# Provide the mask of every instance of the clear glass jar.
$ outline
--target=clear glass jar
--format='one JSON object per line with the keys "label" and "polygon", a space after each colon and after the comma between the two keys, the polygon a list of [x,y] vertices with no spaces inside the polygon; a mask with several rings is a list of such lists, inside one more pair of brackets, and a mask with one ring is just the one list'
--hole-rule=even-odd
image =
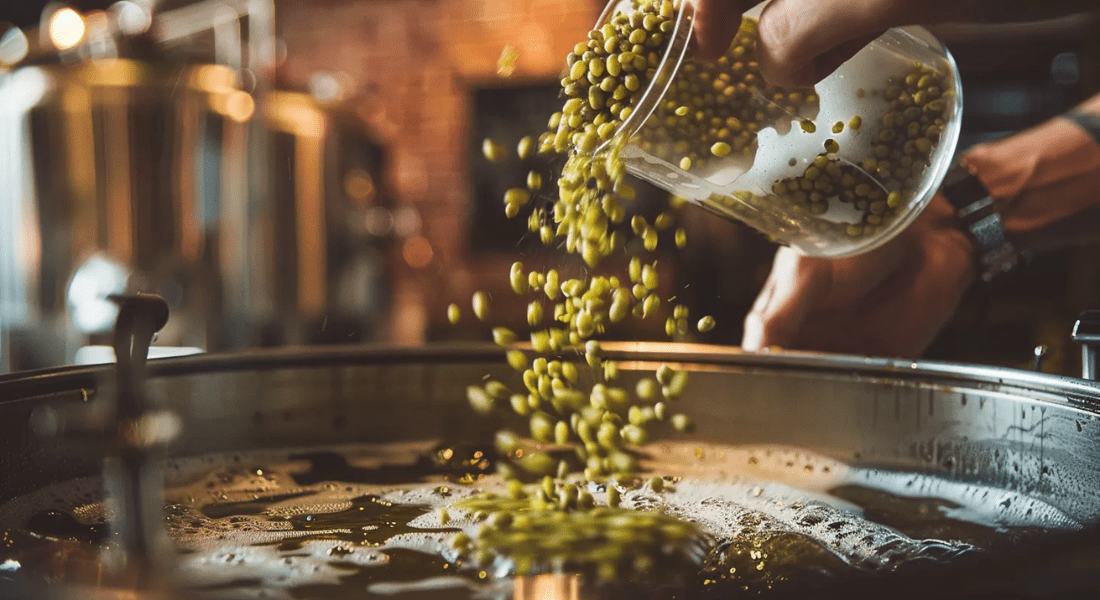
{"label": "clear glass jar", "polygon": [[[934,36],[920,26],[888,30],[811,90],[784,90],[763,82],[755,63],[755,18],[761,7],[750,11],[730,51],[719,61],[704,64],[689,57],[695,13],[691,0],[682,0],[668,45],[648,85],[619,131],[626,139],[620,155],[629,172],[714,213],[746,223],[776,241],[813,256],[840,257],[861,253],[883,244],[907,226],[930,201],[950,165],[958,139],[962,109],[961,84],[953,58]],[[619,13],[633,11],[633,0],[611,0],[600,19],[599,27]]]}

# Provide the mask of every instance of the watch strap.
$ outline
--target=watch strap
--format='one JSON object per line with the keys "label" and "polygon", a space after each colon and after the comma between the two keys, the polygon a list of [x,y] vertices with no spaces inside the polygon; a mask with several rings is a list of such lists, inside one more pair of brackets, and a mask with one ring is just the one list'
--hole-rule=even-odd
{"label": "watch strap", "polygon": [[1073,110],[1064,114],[1063,117],[1077,125],[1089,134],[1100,145],[1100,115],[1080,110]]}
{"label": "watch strap", "polygon": [[976,243],[978,254],[978,267],[980,278],[987,283],[999,276],[1011,271],[1019,264],[1019,252],[1005,234],[1003,222],[992,197],[981,181],[961,164],[957,164],[948,172],[941,190]]}

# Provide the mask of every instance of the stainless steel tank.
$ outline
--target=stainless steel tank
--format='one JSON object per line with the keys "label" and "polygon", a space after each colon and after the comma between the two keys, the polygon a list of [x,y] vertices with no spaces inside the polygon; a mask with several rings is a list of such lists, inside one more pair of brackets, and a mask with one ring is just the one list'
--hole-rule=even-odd
{"label": "stainless steel tank", "polygon": [[[104,296],[125,291],[158,293],[170,302],[175,317],[154,348],[159,354],[319,341],[314,333],[330,315],[364,339],[384,316],[387,282],[381,247],[390,234],[372,235],[354,227],[371,208],[390,209],[380,180],[370,206],[350,204],[340,182],[351,171],[379,179],[382,158],[348,159],[347,132],[336,127],[330,114],[308,95],[273,90],[274,51],[273,6],[269,0],[205,1],[158,13],[150,3],[119,2],[109,10],[84,14],[52,7],[38,32],[8,32],[6,49],[24,45],[23,52],[0,52],[0,61],[19,59],[0,72],[0,372],[99,360],[116,311]],[[374,143],[365,138],[351,140],[360,147]]]}
{"label": "stainless steel tank", "polygon": [[[665,362],[693,373],[679,408],[696,419],[698,431],[680,438],[728,445],[770,445],[800,448],[884,475],[937,483],[908,493],[934,497],[952,486],[1009,494],[1048,504],[1083,525],[1078,530],[1029,538],[1029,544],[993,548],[983,560],[937,563],[926,569],[873,581],[843,577],[814,592],[816,597],[864,597],[885,593],[898,598],[986,598],[1093,597],[1100,587],[1093,565],[1100,553],[1096,535],[1100,512],[1100,387],[1093,381],[1002,368],[810,354],[752,355],[715,347],[642,343],[606,346],[607,357],[617,361],[627,384]],[[519,376],[506,365],[499,348],[468,347],[287,349],[216,356],[170,359],[150,364],[149,395],[179,417],[182,433],[169,452],[178,457],[272,449],[300,449],[424,439],[488,440],[494,424],[471,413],[465,399],[465,388],[488,374],[507,383]],[[0,502],[50,485],[101,473],[100,456],[111,447],[110,434],[79,415],[100,412],[114,400],[109,369],[86,368],[0,377]],[[216,597],[227,590],[216,588],[183,592],[182,597]],[[105,597],[131,597],[132,592],[103,592]],[[93,593],[84,587],[74,597]],[[514,597],[524,598],[517,584]]]}

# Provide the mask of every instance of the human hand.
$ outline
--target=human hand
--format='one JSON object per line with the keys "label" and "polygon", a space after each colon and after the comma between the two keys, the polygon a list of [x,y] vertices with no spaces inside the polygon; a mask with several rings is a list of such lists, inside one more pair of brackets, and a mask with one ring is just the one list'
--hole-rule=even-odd
{"label": "human hand", "polygon": [[[975,0],[964,2],[953,0],[772,0],[762,9],[759,19],[757,54],[762,76],[771,84],[789,87],[810,87],[822,80],[871,41],[891,27],[907,25],[928,25],[953,21],[972,22],[1010,22],[1048,18],[1097,9],[1095,0],[1047,0],[1043,2],[991,0]],[[739,27],[742,13],[756,4],[756,0],[694,0],[696,9],[694,55],[703,60],[716,60],[728,49]]]}
{"label": "human hand", "polygon": [[867,253],[843,259],[823,259],[803,256],[788,248],[779,249],[770,275],[746,320],[742,348],[753,352],[772,345],[796,349],[876,355],[915,357],[927,347],[954,311],[974,276],[974,245],[961,229],[947,200],[938,194],[920,216],[907,229],[885,245]]}
{"label": "human hand", "polygon": [[[763,9],[759,18],[758,58],[762,75],[772,84],[791,87],[809,87],[820,81],[866,45],[892,26],[921,22],[928,4],[909,0],[828,0],[811,2],[804,0],[772,0]],[[696,6],[694,54],[705,61],[719,58],[729,48],[741,20],[742,13],[756,3],[746,0],[695,0]]]}

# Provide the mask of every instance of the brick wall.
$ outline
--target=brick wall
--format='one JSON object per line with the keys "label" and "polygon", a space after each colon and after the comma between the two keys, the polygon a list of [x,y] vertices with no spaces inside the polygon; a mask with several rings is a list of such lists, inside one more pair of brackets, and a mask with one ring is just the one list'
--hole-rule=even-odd
{"label": "brick wall", "polygon": [[413,203],[422,214],[423,232],[436,253],[431,265],[418,272],[403,266],[394,291],[396,309],[392,337],[397,342],[420,343],[433,324],[443,318],[447,303],[468,299],[475,289],[505,289],[508,266],[515,256],[488,257],[472,261],[465,253],[471,207],[466,157],[471,88],[499,81],[498,60],[507,44],[519,51],[511,81],[557,82],[565,57],[576,42],[584,39],[603,6],[598,0],[285,0],[277,5],[280,34],[288,49],[280,78],[290,85],[304,87],[315,72],[339,73],[349,86],[350,107],[390,146],[389,183],[399,203]]}

